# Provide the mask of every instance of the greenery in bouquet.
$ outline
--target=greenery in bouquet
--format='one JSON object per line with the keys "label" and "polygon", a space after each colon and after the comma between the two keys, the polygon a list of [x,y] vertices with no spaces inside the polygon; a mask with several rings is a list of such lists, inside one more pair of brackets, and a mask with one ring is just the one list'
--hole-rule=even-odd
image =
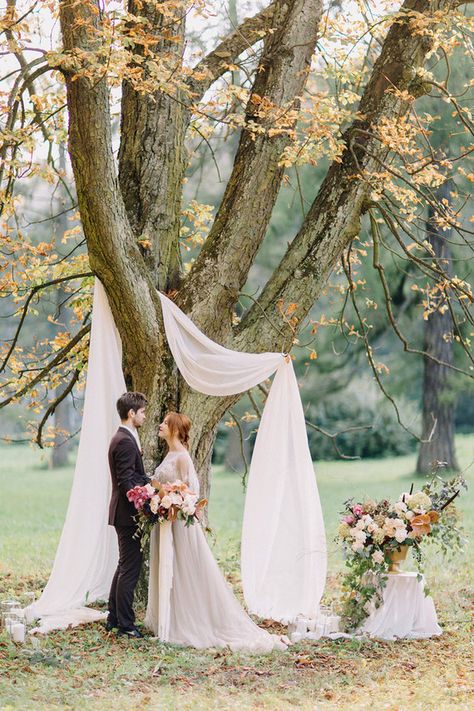
{"label": "greenery in bouquet", "polygon": [[452,503],[466,485],[461,475],[445,482],[439,475],[434,475],[419,491],[413,492],[413,484],[409,492],[402,493],[394,504],[388,500],[355,502],[351,499],[345,501],[337,537],[342,541],[347,571],[343,580],[342,618],[346,631],[353,631],[360,628],[371,611],[381,605],[384,587],[387,583],[391,556],[403,546],[407,546],[412,551],[420,576],[423,568],[425,543],[436,543],[444,554],[455,554],[464,544],[457,508]]}

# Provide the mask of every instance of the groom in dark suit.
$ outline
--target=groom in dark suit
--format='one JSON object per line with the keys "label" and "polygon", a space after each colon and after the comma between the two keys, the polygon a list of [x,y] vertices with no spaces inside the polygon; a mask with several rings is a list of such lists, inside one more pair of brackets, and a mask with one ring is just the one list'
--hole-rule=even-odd
{"label": "groom in dark suit", "polygon": [[112,483],[112,493],[109,510],[109,524],[115,527],[117,533],[119,548],[119,563],[112,582],[109,598],[109,612],[106,624],[107,631],[118,626],[119,634],[134,638],[143,636],[136,627],[133,606],[134,591],[138,580],[142,562],[142,553],[140,549],[140,539],[133,537],[137,530],[137,525],[133,518],[137,513],[134,506],[127,498],[127,492],[137,485],[144,485],[148,482],[143,465],[141,449],[138,437],[138,431],[145,419],[146,397],[140,392],[127,392],[118,399],[117,408],[121,421],[121,425],[111,441],[108,454]]}

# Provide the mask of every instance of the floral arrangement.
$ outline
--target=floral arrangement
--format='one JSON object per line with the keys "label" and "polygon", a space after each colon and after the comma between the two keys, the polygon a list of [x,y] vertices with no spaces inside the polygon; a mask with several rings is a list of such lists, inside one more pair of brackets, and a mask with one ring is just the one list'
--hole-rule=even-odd
{"label": "floral arrangement", "polygon": [[347,631],[359,628],[374,607],[380,604],[393,554],[406,546],[412,550],[420,575],[422,570],[423,558],[422,543],[426,541],[437,542],[445,553],[451,553],[459,549],[464,542],[459,528],[457,511],[452,504],[462,487],[467,488],[461,476],[445,482],[440,476],[436,476],[419,491],[413,493],[413,484],[409,493],[402,493],[395,504],[386,499],[377,502],[371,500],[355,503],[352,499],[345,502],[345,508],[339,525],[338,536],[342,541],[348,571],[343,580],[344,595],[342,615]]}
{"label": "floral arrangement", "polygon": [[201,520],[203,509],[207,503],[207,499],[199,499],[198,495],[191,491],[187,485],[180,480],[174,482],[160,484],[160,488],[156,488],[150,484],[143,486],[137,486],[127,492],[127,497],[134,505],[137,511],[136,519],[138,526],[138,534],[143,548],[149,539],[152,528],[158,523],[169,521],[184,520],[185,526],[189,526]]}

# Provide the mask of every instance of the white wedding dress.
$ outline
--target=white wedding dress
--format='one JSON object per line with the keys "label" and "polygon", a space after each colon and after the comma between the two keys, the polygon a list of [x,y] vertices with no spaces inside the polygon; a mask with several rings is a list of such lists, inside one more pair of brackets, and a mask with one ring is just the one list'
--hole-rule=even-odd
{"label": "white wedding dress", "polygon": [[[287,647],[280,638],[258,627],[246,613],[237,600],[214,559],[201,526],[197,523],[186,528],[182,519],[172,523],[157,524],[152,531],[150,546],[150,561],[148,599],[145,624],[153,633],[163,641],[196,648],[227,647],[233,650],[247,650],[253,652],[266,652]],[[199,494],[199,483],[191,457],[186,451],[168,453],[151,478],[164,482],[171,482],[179,479],[185,482],[195,494]]]}

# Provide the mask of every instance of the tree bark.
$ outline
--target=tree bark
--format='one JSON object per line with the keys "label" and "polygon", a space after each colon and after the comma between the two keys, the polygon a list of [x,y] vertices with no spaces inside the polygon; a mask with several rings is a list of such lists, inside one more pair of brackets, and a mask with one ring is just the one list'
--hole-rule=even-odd
{"label": "tree bark", "polygon": [[[323,9],[321,1],[293,0],[278,0],[275,4],[274,26],[278,29],[266,38],[246,112],[246,127],[242,132],[231,175],[212,228],[179,296],[179,303],[213,337],[225,339],[231,329],[233,308],[246,281],[250,267],[263,240],[282,181],[284,169],[279,163],[284,149],[290,141],[289,133],[295,122],[286,116],[299,106],[299,98],[305,86],[317,38]],[[267,131],[276,122],[283,121],[282,130],[273,136]],[[205,301],[200,297],[206,292]]]}
{"label": "tree bark", "polygon": [[[181,266],[179,243],[180,215],[182,186],[186,164],[184,148],[185,120],[184,97],[177,91],[177,96],[169,95],[159,89],[152,94],[136,90],[129,80],[124,80],[122,88],[121,123],[121,137],[119,153],[119,181],[125,205],[132,229],[138,238],[150,242],[155,284],[157,288],[166,291],[179,285]],[[186,12],[184,3],[177,10],[178,14],[173,25],[156,7],[156,3],[129,0],[128,11],[149,22],[149,33],[157,37],[157,42],[150,50],[171,56],[169,72],[181,74]],[[164,25],[174,40],[158,39],[164,30]],[[144,56],[143,48],[133,46],[133,53]],[[144,79],[150,79],[145,62]]]}
{"label": "tree bark", "polygon": [[[424,365],[422,409],[422,441],[420,445],[416,470],[418,474],[426,475],[432,472],[438,462],[442,462],[449,471],[459,471],[455,449],[455,433],[454,422],[456,398],[450,387],[450,372],[448,366],[441,365],[432,359],[424,356]],[[430,314],[425,322],[424,335],[424,350],[434,358],[449,364],[453,364],[453,347],[454,323],[449,309],[443,312],[442,307],[447,305],[442,301],[436,310]],[[451,251],[449,243],[451,230],[443,231],[436,225],[436,211],[429,205],[427,225],[427,240],[433,251],[433,257],[437,263],[441,263],[447,273],[452,274],[451,261]],[[440,202],[444,200],[451,204],[449,181],[446,181],[437,191],[437,197]]]}

